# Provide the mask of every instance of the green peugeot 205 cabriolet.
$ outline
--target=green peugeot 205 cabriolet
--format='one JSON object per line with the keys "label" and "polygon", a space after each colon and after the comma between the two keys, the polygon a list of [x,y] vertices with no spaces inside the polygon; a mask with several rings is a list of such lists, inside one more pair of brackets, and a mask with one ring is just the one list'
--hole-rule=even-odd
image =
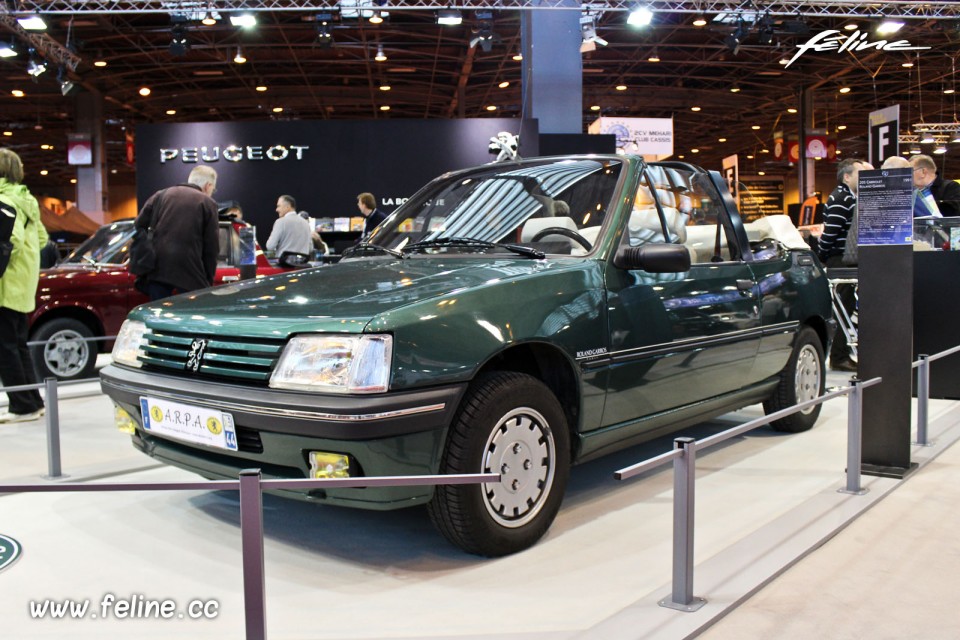
{"label": "green peugeot 205 cabriolet", "polygon": [[[241,469],[260,468],[265,478],[310,478],[490,472],[501,474],[501,482],[472,485],[311,490],[293,495],[314,502],[390,510],[424,503],[442,535],[468,552],[495,557],[528,548],[544,534],[558,512],[572,465],[757,402],[769,412],[821,395],[824,385],[824,350],[833,331],[827,279],[822,268],[787,216],[770,216],[744,225],[720,175],[678,161],[649,164],[634,156],[547,157],[493,164],[443,175],[415,194],[338,264],[195,292],[137,307],[126,319],[101,382],[137,448],[157,459],[211,478],[235,478]],[[818,418],[819,406],[777,421],[774,427],[786,431],[808,430]]]}

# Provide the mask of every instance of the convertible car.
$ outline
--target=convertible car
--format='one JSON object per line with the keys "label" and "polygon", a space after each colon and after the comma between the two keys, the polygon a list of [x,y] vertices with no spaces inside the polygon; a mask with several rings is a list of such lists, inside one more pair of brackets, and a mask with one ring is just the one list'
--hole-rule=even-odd
{"label": "convertible car", "polygon": [[[443,175],[410,198],[335,266],[233,284],[136,308],[126,320],[115,345],[112,364],[101,372],[102,389],[115,401],[118,426],[131,433],[134,446],[154,458],[210,478],[235,478],[240,469],[260,468],[265,478],[318,478],[487,472],[500,474],[500,482],[459,486],[313,489],[290,493],[305,500],[373,509],[394,509],[423,503],[443,536],[470,553],[497,557],[530,547],[544,534],[558,512],[572,465],[756,402],[772,412],[821,394],[824,386],[824,350],[833,332],[828,284],[822,267],[787,216],[771,216],[745,226],[720,175],[689,164],[672,162],[648,164],[638,157],[576,156],[497,163]],[[803,431],[814,426],[819,405],[773,423],[781,431]]]}

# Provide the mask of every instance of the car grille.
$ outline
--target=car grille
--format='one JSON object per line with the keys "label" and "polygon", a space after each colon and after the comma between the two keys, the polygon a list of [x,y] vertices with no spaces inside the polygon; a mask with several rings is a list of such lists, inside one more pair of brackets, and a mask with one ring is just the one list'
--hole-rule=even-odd
{"label": "car grille", "polygon": [[[145,335],[147,341],[140,359],[145,368],[188,376],[219,379],[240,379],[266,385],[285,344],[285,340],[220,336],[214,337],[163,330],[152,330]],[[207,340],[197,371],[188,368],[193,343],[198,339]]]}

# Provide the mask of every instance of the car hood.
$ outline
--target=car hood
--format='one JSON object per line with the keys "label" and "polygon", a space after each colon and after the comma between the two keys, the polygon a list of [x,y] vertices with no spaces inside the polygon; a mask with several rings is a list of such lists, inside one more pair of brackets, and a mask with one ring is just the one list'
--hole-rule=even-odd
{"label": "car hood", "polygon": [[52,268],[42,269],[39,274],[39,283],[38,290],[83,286],[93,280],[100,279],[108,276],[127,275],[126,266],[106,264],[94,266],[95,265],[75,264],[71,263],[56,266]]}
{"label": "car hood", "polygon": [[270,337],[283,337],[299,331],[343,332],[352,333],[361,331],[378,315],[427,300],[511,279],[559,269],[583,259],[535,260],[527,258],[491,259],[485,256],[481,259],[463,258],[363,259],[218,287],[142,305],[132,312],[131,317],[145,319],[151,327],[182,331],[222,333],[227,325],[231,334]]}

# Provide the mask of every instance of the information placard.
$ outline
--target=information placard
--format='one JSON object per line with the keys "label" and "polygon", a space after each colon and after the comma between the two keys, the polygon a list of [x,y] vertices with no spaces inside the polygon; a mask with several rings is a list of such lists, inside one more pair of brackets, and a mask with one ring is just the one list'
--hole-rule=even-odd
{"label": "information placard", "polygon": [[913,229],[913,194],[912,169],[908,168],[859,171],[858,198],[858,242],[859,246],[874,245],[899,245],[912,243]]}
{"label": "information placard", "polygon": [[782,178],[762,179],[741,178],[740,201],[739,205],[741,217],[746,224],[761,217],[772,215],[780,215],[784,213],[784,182]]}

